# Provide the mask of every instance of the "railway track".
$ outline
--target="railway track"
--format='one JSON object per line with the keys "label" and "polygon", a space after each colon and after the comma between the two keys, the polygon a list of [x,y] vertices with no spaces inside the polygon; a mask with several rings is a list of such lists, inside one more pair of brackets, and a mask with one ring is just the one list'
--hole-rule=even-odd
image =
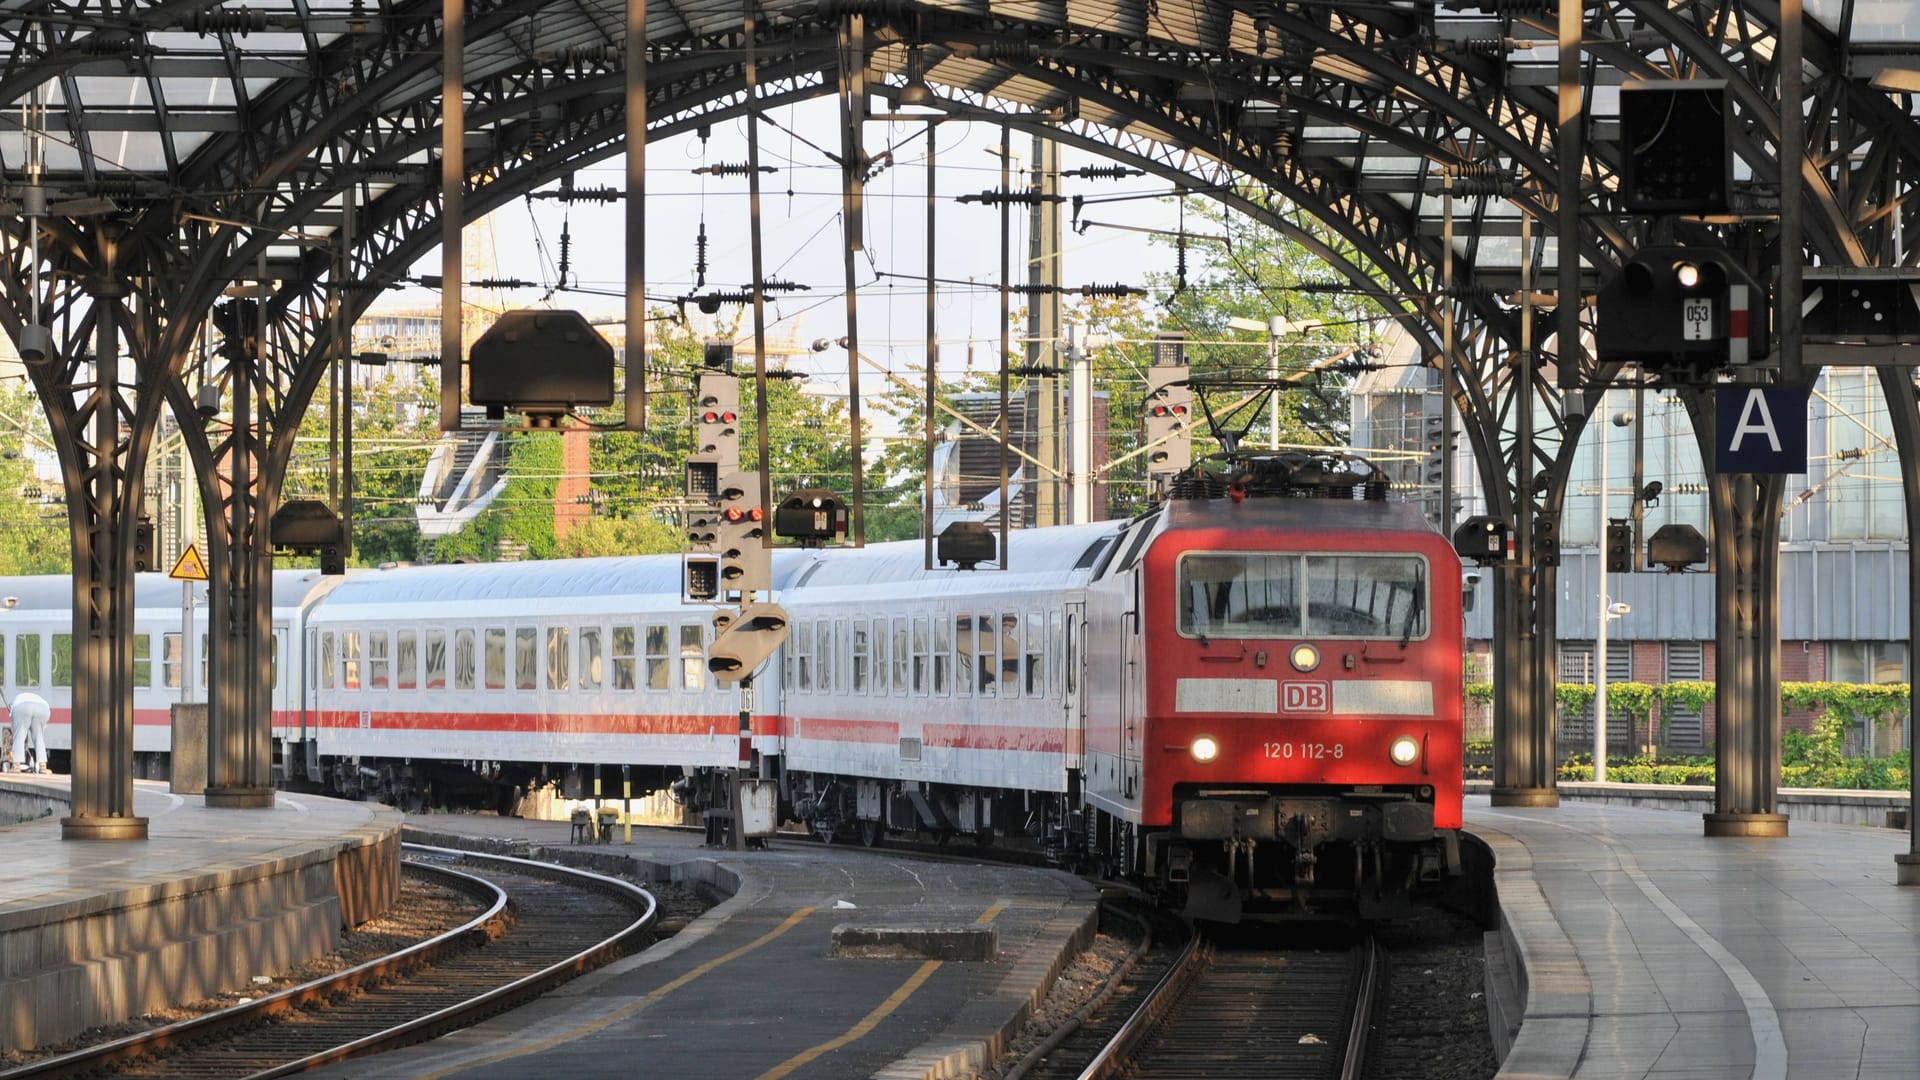
{"label": "railway track", "polygon": [[1086,1080],[1118,1075],[1151,1076],[1161,1080],[1259,1078],[1333,1078],[1356,1080],[1362,1074],[1373,1006],[1386,965],[1386,955],[1368,936],[1344,951],[1219,946],[1196,938],[1101,1052],[1078,1075]]}
{"label": "railway track", "polygon": [[[327,1063],[424,1041],[513,1008],[566,981],[643,946],[656,915],[654,897],[630,883],[574,869],[510,858],[408,844],[406,869],[481,898],[488,908],[463,926],[395,954],[246,1004],[0,1073],[0,1080],[89,1075],[214,1078],[284,1076]],[[484,869],[485,878],[454,868],[457,862]]]}

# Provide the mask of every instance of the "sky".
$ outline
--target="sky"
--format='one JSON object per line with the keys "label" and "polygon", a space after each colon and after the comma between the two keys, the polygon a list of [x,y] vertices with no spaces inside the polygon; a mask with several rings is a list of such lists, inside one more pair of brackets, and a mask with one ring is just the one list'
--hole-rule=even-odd
{"label": "sky", "polygon": [[[760,124],[761,163],[777,170],[761,177],[764,275],[809,287],[769,297],[768,338],[836,339],[846,333],[839,168],[826,153],[838,148],[834,102],[829,98],[775,109]],[[647,293],[657,301],[697,292],[742,290],[752,278],[747,179],[695,175],[696,167],[747,162],[746,119],[716,125],[706,143],[691,135],[648,145]],[[867,185],[865,250],[857,254],[861,351],[903,376],[925,361],[925,123],[873,122],[866,126],[867,153],[892,159]],[[947,121],[938,127],[937,186],[938,329],[943,377],[957,377],[971,363],[990,370],[999,339],[999,209],[953,201],[998,187],[1000,127]],[[618,315],[625,286],[625,205],[532,200],[511,203],[487,218],[500,276],[554,282],[563,232],[571,232],[572,278],[579,287],[607,295],[556,292],[552,304]],[[1147,272],[1172,272],[1174,251],[1139,232],[1093,226],[1076,236],[1068,209],[1063,214],[1063,284],[1144,284]],[[1084,219],[1151,228],[1178,228],[1180,211],[1167,183],[1143,176],[1122,180],[1063,180],[1062,193],[1087,197]],[[846,354],[834,347],[813,361],[809,389],[821,393],[845,393]],[[625,158],[619,156],[574,176],[576,188],[623,187]],[[1011,212],[1014,277],[1023,281],[1028,232],[1025,207]],[[411,289],[387,295],[380,307],[437,306],[437,292]],[[1028,185],[1019,175],[1032,153],[1032,136],[1014,132],[1016,191]],[[704,220],[708,242],[706,286],[696,289],[696,236]],[[509,292],[506,307],[538,304],[546,289]],[[1105,163],[1103,159],[1065,149],[1062,169]],[[440,273],[438,248],[414,266],[415,275]]]}

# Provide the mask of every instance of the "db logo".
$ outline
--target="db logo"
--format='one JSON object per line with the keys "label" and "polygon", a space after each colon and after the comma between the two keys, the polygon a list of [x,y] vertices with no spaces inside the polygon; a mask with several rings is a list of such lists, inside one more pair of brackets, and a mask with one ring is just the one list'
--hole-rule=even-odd
{"label": "db logo", "polygon": [[1281,710],[1291,712],[1329,712],[1330,683],[1323,682],[1282,681],[1280,685],[1281,693]]}

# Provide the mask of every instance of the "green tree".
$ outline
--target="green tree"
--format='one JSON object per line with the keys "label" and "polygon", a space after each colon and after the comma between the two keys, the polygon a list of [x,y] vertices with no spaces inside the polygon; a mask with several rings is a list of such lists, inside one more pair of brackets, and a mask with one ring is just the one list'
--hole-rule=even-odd
{"label": "green tree", "polygon": [[56,462],[42,407],[32,391],[23,387],[0,389],[0,497],[0,554],[0,575],[66,574],[71,572],[71,538],[64,506],[47,500],[62,494],[59,480],[41,481],[36,472],[35,461]]}

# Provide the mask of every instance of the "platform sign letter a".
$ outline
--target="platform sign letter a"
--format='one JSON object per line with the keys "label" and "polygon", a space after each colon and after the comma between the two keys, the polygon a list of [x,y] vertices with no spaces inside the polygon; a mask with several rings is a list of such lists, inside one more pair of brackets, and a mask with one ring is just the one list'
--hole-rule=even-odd
{"label": "platform sign letter a", "polygon": [[1716,473],[1792,474],[1806,472],[1806,447],[1809,389],[1767,386],[1729,386],[1716,392]]}

